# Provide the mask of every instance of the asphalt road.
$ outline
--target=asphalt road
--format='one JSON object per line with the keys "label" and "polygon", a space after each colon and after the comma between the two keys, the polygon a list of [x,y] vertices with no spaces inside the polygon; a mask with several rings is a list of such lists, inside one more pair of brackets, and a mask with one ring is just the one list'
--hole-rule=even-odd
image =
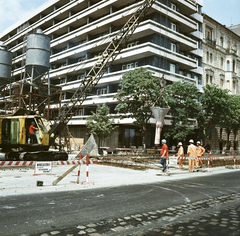
{"label": "asphalt road", "polygon": [[[0,197],[0,218],[1,226],[0,235],[77,235],[81,234],[97,236],[105,234],[108,235],[134,235],[138,231],[143,233],[140,235],[160,235],[159,232],[163,229],[167,232],[172,232],[165,229],[171,225],[175,225],[175,232],[180,230],[176,226],[185,222],[187,226],[194,218],[199,220],[198,224],[204,224],[204,219],[208,214],[223,215],[232,211],[233,219],[230,219],[233,232],[239,232],[239,213],[240,171],[234,171],[224,174],[213,175],[202,177],[194,177],[187,179],[162,182],[150,184],[125,186],[91,190],[86,190],[63,192],[58,192],[42,194],[23,195],[8,197]],[[233,229],[238,227],[238,231]],[[155,231],[150,233],[150,229]],[[231,230],[227,227],[225,230]]]}

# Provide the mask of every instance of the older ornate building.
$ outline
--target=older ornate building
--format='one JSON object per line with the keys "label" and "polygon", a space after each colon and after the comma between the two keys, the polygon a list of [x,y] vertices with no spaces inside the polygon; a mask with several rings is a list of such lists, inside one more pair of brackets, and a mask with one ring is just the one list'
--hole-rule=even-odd
{"label": "older ornate building", "polygon": [[[240,36],[228,28],[222,25],[207,15],[203,14],[203,81],[203,85],[214,83],[218,85],[221,89],[228,89],[230,94],[236,95],[240,95]],[[215,127],[215,131],[207,141],[211,148],[212,149],[227,149],[227,134],[222,130],[218,127]],[[239,131],[236,131],[230,134],[231,149],[239,149],[239,145],[240,139]]]}

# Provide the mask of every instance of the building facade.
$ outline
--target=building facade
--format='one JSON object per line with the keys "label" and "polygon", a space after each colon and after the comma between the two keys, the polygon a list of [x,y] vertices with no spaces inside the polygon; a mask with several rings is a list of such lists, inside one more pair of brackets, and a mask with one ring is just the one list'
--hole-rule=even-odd
{"label": "building facade", "polygon": [[240,36],[240,24],[236,24],[238,25],[232,25],[229,27],[227,28],[229,29],[235,33]]}
{"label": "building facade", "polygon": [[[156,0],[151,9],[135,31],[128,44],[121,52],[80,108],[76,106],[73,117],[68,124],[73,137],[86,139],[88,135],[85,125],[85,118],[96,111],[96,106],[107,103],[118,127],[117,131],[106,144],[110,146],[114,145],[128,147],[132,146],[136,147],[141,146],[141,133],[133,124],[131,119],[120,120],[114,110],[116,102],[113,98],[117,91],[119,82],[126,71],[139,67],[144,67],[153,72],[159,78],[164,75],[168,83],[180,80],[184,80],[195,83],[201,90],[202,82],[202,58],[203,54],[202,45],[203,34],[202,29],[203,18],[201,12],[204,0]],[[70,98],[78,86],[79,82],[87,73],[107,46],[110,37],[114,35],[143,1],[130,0],[126,1],[114,0],[51,0],[37,9],[28,17],[20,21],[6,30],[0,35],[0,39],[13,54],[12,78],[16,81],[21,81],[24,70],[24,46],[26,35],[34,32],[38,29],[42,30],[44,34],[50,37],[51,43],[50,70],[49,75],[51,84],[62,86],[61,106]],[[151,147],[154,141],[155,127],[155,120],[151,119],[149,125],[149,136],[147,147]],[[59,106],[59,101],[51,101],[50,107],[52,111],[56,110],[55,117]],[[167,115],[166,124],[170,123]]]}
{"label": "building facade", "polygon": [[[213,83],[218,85],[221,89],[228,89],[230,94],[235,95],[240,95],[240,36],[228,28],[222,25],[207,15],[203,14],[203,81],[203,85],[209,84]],[[207,142],[212,150],[219,150],[228,149],[227,144],[227,133],[219,127],[213,127],[214,131],[211,135]],[[235,150],[239,149],[240,138],[239,131],[231,132],[230,138],[231,144],[231,149]]]}

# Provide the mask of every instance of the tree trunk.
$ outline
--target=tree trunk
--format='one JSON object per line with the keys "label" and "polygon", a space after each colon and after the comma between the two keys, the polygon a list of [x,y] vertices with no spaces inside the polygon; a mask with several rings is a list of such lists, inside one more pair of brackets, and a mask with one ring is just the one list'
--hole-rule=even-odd
{"label": "tree trunk", "polygon": [[146,148],[146,142],[147,136],[146,138],[147,134],[147,129],[145,124],[143,124],[142,133],[142,144],[144,151]]}

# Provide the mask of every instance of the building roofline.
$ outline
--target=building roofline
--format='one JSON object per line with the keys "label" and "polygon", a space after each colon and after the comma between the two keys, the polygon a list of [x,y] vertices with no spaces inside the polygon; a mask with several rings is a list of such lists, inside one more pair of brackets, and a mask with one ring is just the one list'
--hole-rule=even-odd
{"label": "building roofline", "polygon": [[236,36],[240,38],[240,36],[234,32],[225,25],[223,25],[208,15],[204,13],[202,13],[203,18],[206,17],[207,17],[213,21],[220,25],[224,28],[232,33]]}
{"label": "building roofline", "polygon": [[[237,25],[232,25],[229,27],[228,28],[228,29],[233,30],[235,29],[240,30],[240,24],[235,24]],[[239,36],[240,36],[240,35],[239,34]]]}
{"label": "building roofline", "polygon": [[233,25],[232,23],[232,25],[227,28],[233,27],[237,27],[240,26],[240,24]]}
{"label": "building roofline", "polygon": [[36,15],[40,13],[44,10],[56,3],[60,1],[61,0],[49,0],[43,4],[24,17],[13,24],[6,29],[0,34],[0,38],[1,38],[9,33],[13,30],[17,28],[29,20]]}

